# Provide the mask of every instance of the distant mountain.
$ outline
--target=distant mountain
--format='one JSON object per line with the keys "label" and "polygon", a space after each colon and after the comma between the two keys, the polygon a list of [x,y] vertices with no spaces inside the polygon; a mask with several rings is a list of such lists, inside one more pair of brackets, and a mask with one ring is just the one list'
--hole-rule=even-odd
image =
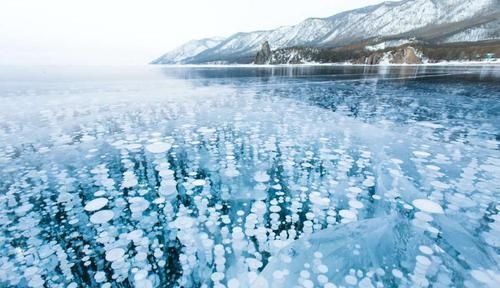
{"label": "distant mountain", "polygon": [[153,61],[152,64],[179,64],[183,62],[183,60],[190,58],[219,44],[225,39],[223,38],[207,38],[203,39],[197,40],[192,40],[163,55],[159,58]]}
{"label": "distant mountain", "polygon": [[273,50],[292,47],[331,48],[353,45],[361,43],[366,44],[367,49],[387,48],[388,45],[398,45],[417,40],[434,44],[500,39],[500,0],[406,0],[398,2],[385,2],[380,4],[341,13],[325,18],[309,18],[294,26],[285,26],[272,30],[237,33],[225,39],[207,39],[191,41],[153,62],[158,64],[181,63],[251,63],[264,42],[267,41]]}

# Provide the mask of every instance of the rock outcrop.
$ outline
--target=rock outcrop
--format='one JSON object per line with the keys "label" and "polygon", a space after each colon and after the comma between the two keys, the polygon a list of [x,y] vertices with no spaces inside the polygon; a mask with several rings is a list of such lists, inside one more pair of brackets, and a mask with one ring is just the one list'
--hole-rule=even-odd
{"label": "rock outcrop", "polygon": [[374,65],[379,64],[385,63],[396,64],[422,64],[422,60],[420,56],[418,56],[416,49],[410,46],[403,46],[391,50],[379,51],[375,51],[368,55],[352,61],[353,63],[358,64]]}
{"label": "rock outcrop", "polygon": [[407,46],[407,47],[399,49],[398,49],[392,53],[392,58],[390,62],[390,63],[395,64],[422,64],[422,59],[418,56],[417,55],[416,51],[413,47],[409,46]]}
{"label": "rock outcrop", "polygon": [[271,62],[272,58],[272,52],[269,44],[268,41],[266,41],[262,44],[261,49],[261,50],[257,52],[254,62],[254,64],[268,64]]}

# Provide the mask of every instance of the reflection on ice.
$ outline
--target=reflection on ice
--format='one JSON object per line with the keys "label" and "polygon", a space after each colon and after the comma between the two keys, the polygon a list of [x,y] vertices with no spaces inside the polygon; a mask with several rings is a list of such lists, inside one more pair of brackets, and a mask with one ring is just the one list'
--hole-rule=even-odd
{"label": "reflection on ice", "polygon": [[[188,71],[198,76],[188,81],[170,79],[118,82],[79,81],[39,83],[31,87],[15,81],[0,85],[4,110],[0,115],[0,207],[0,282],[1,286],[40,287],[451,287],[498,287],[500,282],[499,262],[500,236],[500,177],[498,84],[469,80],[456,84],[451,78],[395,81],[390,67],[383,71],[365,71],[362,78],[347,74],[303,75],[299,77],[255,76],[256,71]],[[408,68],[401,75],[422,73]],[[226,73],[240,77],[221,77]],[[373,80],[371,74],[384,76]]]}

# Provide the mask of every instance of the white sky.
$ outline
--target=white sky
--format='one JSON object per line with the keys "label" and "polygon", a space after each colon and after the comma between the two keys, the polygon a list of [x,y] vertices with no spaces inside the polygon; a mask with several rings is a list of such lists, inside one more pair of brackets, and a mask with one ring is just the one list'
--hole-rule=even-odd
{"label": "white sky", "polygon": [[309,17],[323,17],[330,16],[339,12],[382,2],[382,0],[145,0],[0,0],[0,65],[32,64],[43,65],[102,65],[145,64],[187,41],[193,39],[216,36],[227,36],[236,32],[270,29],[285,25],[293,25]]}

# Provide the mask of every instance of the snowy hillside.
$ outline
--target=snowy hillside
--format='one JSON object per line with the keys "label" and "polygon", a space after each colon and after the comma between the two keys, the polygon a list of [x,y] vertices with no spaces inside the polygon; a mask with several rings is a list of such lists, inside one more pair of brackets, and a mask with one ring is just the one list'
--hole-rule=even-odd
{"label": "snowy hillside", "polygon": [[[243,33],[237,33],[209,47],[203,43],[199,45],[194,41],[187,43],[180,54],[176,49],[154,63],[204,63],[218,61],[232,61],[240,57],[247,57],[256,53],[264,41],[268,41],[272,49],[298,46],[321,47],[333,47],[351,44],[370,39],[393,36],[423,29],[429,30],[435,27],[439,31],[443,25],[451,24],[446,32],[453,28],[453,23],[464,22],[500,11],[500,0],[408,0],[399,2],[386,2],[376,5],[345,12],[326,18],[309,18],[296,25],[280,27],[274,30]],[[481,40],[481,35],[487,35],[486,39],[491,39],[492,33],[485,33],[469,32],[463,35],[459,31],[455,31],[458,35],[454,38],[462,40],[469,35],[476,41]],[[497,28],[498,22],[491,24]],[[453,37],[448,41],[453,41]]]}
{"label": "snowy hillside", "polygon": [[500,39],[500,18],[499,20],[493,21],[476,27],[472,27],[468,29],[459,32],[446,38],[443,42],[447,43],[458,42],[470,42],[483,40]]}
{"label": "snowy hillside", "polygon": [[165,54],[156,60],[151,63],[154,64],[169,64],[182,63],[184,59],[192,57],[206,50],[215,46],[221,42],[224,38],[204,38],[206,39],[194,40],[190,41]]}

